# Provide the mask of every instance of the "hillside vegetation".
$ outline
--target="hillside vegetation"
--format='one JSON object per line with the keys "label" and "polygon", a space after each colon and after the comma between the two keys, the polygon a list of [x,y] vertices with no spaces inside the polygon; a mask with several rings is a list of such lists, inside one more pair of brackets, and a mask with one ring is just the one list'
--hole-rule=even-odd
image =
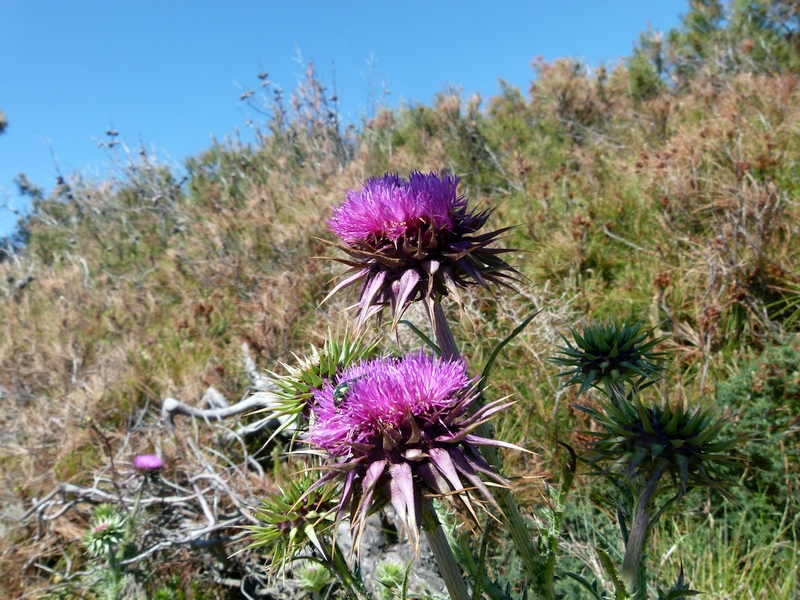
{"label": "hillside vegetation", "polygon": [[[692,493],[680,502],[673,519],[660,522],[651,549],[662,580],[673,582],[683,563],[692,586],[714,598],[792,598],[799,593],[800,338],[800,15],[794,2],[757,0],[727,6],[707,0],[692,2],[680,28],[667,34],[643,33],[631,56],[617,65],[588,66],[572,60],[533,61],[534,79],[528,91],[506,86],[489,99],[443,90],[431,105],[410,103],[348,128],[339,121],[335,102],[312,69],[288,100],[265,85],[263,99],[251,98],[257,143],[222,140],[188,161],[182,181],[143,151],[117,154],[117,176],[99,181],[71,173],[46,198],[29,185],[34,207],[3,254],[0,308],[0,571],[9,598],[92,593],[87,578],[75,577],[90,561],[80,539],[91,526],[92,503],[78,502],[62,511],[28,511],[63,483],[115,493],[134,488],[130,464],[136,454],[159,453],[173,494],[191,498],[164,511],[151,506],[140,535],[153,537],[185,520],[204,523],[204,507],[196,500],[197,473],[225,474],[225,484],[254,505],[295,476],[282,444],[261,433],[230,442],[229,431],[260,418],[256,414],[216,423],[179,417],[175,433],[161,423],[161,403],[168,397],[198,407],[211,386],[233,404],[254,384],[241,353],[245,344],[259,372],[276,371],[346,324],[347,293],[322,304],[338,272],[326,224],[332,206],[373,174],[447,169],[458,176],[472,207],[495,206],[490,227],[514,226],[503,244],[520,250],[507,259],[523,274],[515,292],[498,290],[502,303],[479,291],[447,307],[468,364],[484,364],[495,345],[532,312],[542,311],[500,356],[492,382],[496,396],[511,395],[518,402],[494,421],[498,437],[537,452],[531,457],[506,453],[506,474],[517,476],[522,508],[533,514],[542,504],[542,487],[531,474],[557,481],[561,459],[555,438],[585,449],[590,422],[572,407],[576,392],[559,390],[558,367],[547,362],[566,330],[592,319],[642,320],[666,338],[659,348],[671,359],[660,393],[670,402],[714,402],[731,418],[731,430],[759,437],[741,448],[746,462],[735,504],[720,502],[712,492]],[[139,565],[148,575],[132,597],[240,597],[238,587],[211,569],[209,551],[185,545],[166,546]],[[577,504],[569,514],[565,543],[588,564],[571,570],[592,572],[592,547],[605,545],[615,514],[589,508],[593,480],[578,469]],[[238,515],[231,496],[218,489],[207,494],[220,515]],[[251,550],[231,559],[242,569],[264,564]],[[242,536],[225,548],[229,554],[248,545]],[[57,497],[76,498],[63,486]]]}

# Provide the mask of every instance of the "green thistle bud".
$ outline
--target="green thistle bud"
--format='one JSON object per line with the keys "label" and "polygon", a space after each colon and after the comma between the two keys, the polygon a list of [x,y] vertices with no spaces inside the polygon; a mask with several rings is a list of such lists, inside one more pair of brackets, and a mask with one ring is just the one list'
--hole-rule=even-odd
{"label": "green thistle bud", "polygon": [[90,556],[97,558],[108,555],[109,551],[121,544],[124,539],[125,529],[125,517],[121,514],[111,504],[102,504],[95,509],[90,529],[85,533],[83,541]]}
{"label": "green thistle bud", "polygon": [[327,486],[312,487],[316,482],[306,475],[297,481],[293,481],[278,497],[265,500],[255,515],[264,525],[247,527],[252,533],[253,541],[249,548],[262,548],[271,552],[270,571],[273,575],[284,566],[292,561],[310,545],[316,548],[325,556],[329,552],[322,544],[321,537],[332,531],[335,523],[335,511],[337,505],[334,501],[334,487]]}
{"label": "green thistle bud", "polygon": [[270,409],[276,417],[290,417],[282,419],[283,423],[279,431],[289,428],[302,416],[308,407],[309,402],[313,400],[313,392],[322,388],[325,383],[332,380],[346,368],[362,360],[372,357],[376,352],[378,341],[364,342],[363,334],[352,337],[346,331],[342,339],[333,339],[329,333],[322,349],[312,346],[310,355],[302,357],[295,356],[296,362],[292,365],[281,363],[287,373],[282,375],[271,373],[273,382],[278,386],[278,407]]}
{"label": "green thistle bud", "polygon": [[382,600],[393,600],[401,595],[402,588],[405,581],[408,568],[405,564],[396,559],[389,558],[380,562],[375,567],[373,573],[373,579],[382,586],[376,590],[378,597]]}
{"label": "green thistle bud", "polygon": [[281,363],[287,372],[284,376],[272,373],[274,381],[280,389],[279,395],[298,404],[303,404],[313,397],[313,390],[322,388],[324,383],[331,380],[344,369],[359,361],[367,359],[374,355],[378,344],[377,340],[365,344],[362,334],[351,338],[346,331],[342,339],[334,339],[329,335],[321,349],[312,346],[310,355],[299,357],[295,355],[296,363],[292,365]]}
{"label": "green thistle bud", "polygon": [[727,452],[748,437],[740,436],[727,439],[719,439],[728,421],[719,416],[713,408],[701,407],[691,410],[681,403],[677,406],[644,406],[639,398],[635,396],[615,404],[609,401],[600,401],[603,412],[580,406],[576,407],[593,417],[602,425],[604,432],[591,434],[600,438],[592,443],[589,463],[593,465],[608,464],[600,473],[621,472],[630,477],[641,476],[646,480],[658,479],[664,474],[669,474],[678,487],[676,496],[678,500],[692,487],[716,488],[726,497],[731,497],[726,488],[736,483],[730,472],[741,466],[741,461]]}
{"label": "green thistle bud", "polygon": [[328,569],[321,565],[313,563],[304,563],[295,573],[295,577],[301,589],[314,595],[314,597],[322,592],[324,588],[332,582],[332,578]]}
{"label": "green thistle bud", "polygon": [[652,351],[662,338],[646,341],[653,330],[644,331],[641,322],[620,324],[611,322],[587,324],[582,336],[574,329],[570,329],[575,345],[561,335],[566,345],[559,348],[564,356],[550,358],[550,361],[569,370],[559,373],[559,377],[570,377],[564,385],[580,384],[579,396],[592,387],[604,390],[610,399],[625,395],[624,387],[626,383],[635,389],[641,389],[655,382],[660,376],[662,369],[662,353]]}

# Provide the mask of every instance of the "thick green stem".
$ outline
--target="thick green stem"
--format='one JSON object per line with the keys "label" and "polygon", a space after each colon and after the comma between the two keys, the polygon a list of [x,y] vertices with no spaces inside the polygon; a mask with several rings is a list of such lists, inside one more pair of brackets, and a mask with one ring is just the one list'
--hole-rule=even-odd
{"label": "thick green stem", "polygon": [[[539,581],[539,552],[532,539],[512,493],[508,488],[496,488],[495,498],[499,505],[505,518],[505,523],[522,562],[527,576],[533,581]],[[442,356],[449,359],[461,357],[439,299],[439,297],[434,301],[432,314],[428,313],[436,336],[436,341],[442,352]],[[498,472],[502,471],[503,465],[502,460],[496,448],[492,446],[483,446],[480,451],[486,459]],[[476,429],[476,434],[482,437],[492,438],[492,434],[488,424],[484,423]],[[476,410],[479,400],[472,405]]]}
{"label": "thick green stem", "polygon": [[333,569],[334,573],[345,588],[351,594],[358,598],[366,600],[371,600],[371,594],[367,591],[361,578],[354,575],[347,564],[343,554],[336,544],[331,544],[329,547],[321,546],[327,556],[324,557],[327,562]]}
{"label": "thick green stem", "polygon": [[120,569],[115,552],[113,548],[108,548],[109,573],[113,588],[113,599],[116,600],[120,597]]}
{"label": "thick green stem", "polygon": [[425,498],[422,505],[423,525],[427,539],[435,558],[441,575],[447,587],[451,600],[471,600],[471,596],[463,579],[459,568],[440,523],[430,498]]}
{"label": "thick green stem", "polygon": [[644,584],[640,566],[642,552],[649,528],[650,522],[649,504],[657,489],[664,470],[660,468],[646,483],[636,503],[622,567],[622,578],[628,590],[636,592],[637,598],[641,593]]}

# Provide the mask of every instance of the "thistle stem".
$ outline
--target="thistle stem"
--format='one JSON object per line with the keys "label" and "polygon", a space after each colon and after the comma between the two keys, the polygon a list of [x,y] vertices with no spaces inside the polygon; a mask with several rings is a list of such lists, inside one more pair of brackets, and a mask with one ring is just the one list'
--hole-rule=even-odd
{"label": "thistle stem", "polygon": [[622,566],[622,579],[628,589],[636,592],[636,597],[639,597],[640,588],[634,591],[633,587],[642,588],[644,584],[643,577],[637,577],[643,549],[650,523],[649,504],[658,488],[664,468],[657,471],[646,483],[635,505],[634,514]]}
{"label": "thistle stem", "polygon": [[126,522],[126,529],[125,534],[126,538],[130,538],[138,511],[146,482],[146,477],[144,477],[134,502],[134,507],[127,517]]}
{"label": "thistle stem", "polygon": [[456,600],[471,600],[471,596],[463,579],[459,568],[440,523],[431,499],[424,497],[422,505],[423,526],[426,536],[451,599]]}
{"label": "thistle stem", "polygon": [[109,546],[108,552],[109,572],[111,581],[112,591],[111,599],[116,600],[120,597],[120,581],[119,564],[114,549]]}
{"label": "thistle stem", "polygon": [[337,544],[333,543],[328,547],[324,545],[321,546],[326,562],[332,567],[334,574],[342,584],[352,595],[358,599],[370,600],[371,596],[364,586],[363,581],[351,571],[342,553]]}
{"label": "thistle stem", "polygon": [[[540,575],[539,552],[532,539],[512,493],[508,488],[497,488],[495,497],[502,511],[506,525],[522,562],[526,575],[533,581],[538,581]],[[443,358],[451,359],[460,357],[460,353],[444,313],[441,303],[441,298],[437,297],[433,303],[433,310],[428,312],[431,322]],[[492,446],[484,446],[481,451],[485,458],[498,472],[502,472],[503,465],[502,460],[496,448]],[[477,428],[476,432],[479,436],[491,438],[492,436],[488,423],[484,423]],[[479,398],[472,406],[476,407],[481,400]]]}
{"label": "thistle stem", "polygon": [[576,457],[572,449],[568,447],[570,451],[570,460],[562,469],[561,486],[557,496],[553,498],[551,533],[547,536],[548,550],[542,581],[543,593],[547,600],[556,600],[557,596],[555,588],[555,568],[558,555],[558,545],[562,527],[566,500],[573,483],[576,466]]}

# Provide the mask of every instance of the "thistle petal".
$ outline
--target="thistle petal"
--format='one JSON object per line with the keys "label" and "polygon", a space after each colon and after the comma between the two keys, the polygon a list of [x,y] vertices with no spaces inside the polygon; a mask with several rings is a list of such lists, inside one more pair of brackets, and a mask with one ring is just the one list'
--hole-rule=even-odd
{"label": "thistle petal", "polygon": [[411,467],[407,462],[390,465],[389,470],[391,477],[391,501],[399,517],[407,525],[407,534],[416,552],[419,552],[419,531],[417,513],[419,509],[418,504],[415,500],[414,485]]}

